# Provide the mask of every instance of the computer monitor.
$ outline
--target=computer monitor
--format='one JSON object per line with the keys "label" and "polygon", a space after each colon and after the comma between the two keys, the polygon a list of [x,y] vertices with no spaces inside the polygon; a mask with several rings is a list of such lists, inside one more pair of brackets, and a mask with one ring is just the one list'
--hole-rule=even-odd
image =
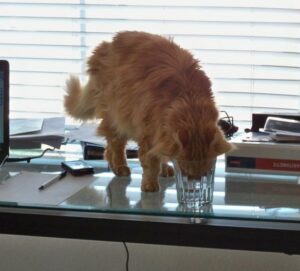
{"label": "computer monitor", "polygon": [[0,60],[0,165],[2,165],[3,161],[8,157],[9,151],[9,64],[8,62],[4,60]]}

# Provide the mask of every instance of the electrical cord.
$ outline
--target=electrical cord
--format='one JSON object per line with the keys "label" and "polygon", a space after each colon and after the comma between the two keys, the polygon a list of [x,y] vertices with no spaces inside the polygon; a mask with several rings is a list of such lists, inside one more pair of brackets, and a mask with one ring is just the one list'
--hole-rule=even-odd
{"label": "electrical cord", "polygon": [[125,246],[126,254],[126,263],[125,268],[126,266],[126,271],[129,271],[129,258],[130,254],[129,256],[129,251],[126,243],[124,242],[123,241],[124,248]]}
{"label": "electrical cord", "polygon": [[2,161],[0,165],[0,168],[2,168],[2,167],[5,163],[8,158],[8,155],[6,155]]}
{"label": "electrical cord", "polygon": [[17,162],[26,161],[28,163],[32,160],[30,159],[34,159],[43,157],[46,152],[49,151],[53,151],[56,149],[54,148],[46,148],[40,155],[28,157],[14,158],[10,158],[8,157],[5,162]]}

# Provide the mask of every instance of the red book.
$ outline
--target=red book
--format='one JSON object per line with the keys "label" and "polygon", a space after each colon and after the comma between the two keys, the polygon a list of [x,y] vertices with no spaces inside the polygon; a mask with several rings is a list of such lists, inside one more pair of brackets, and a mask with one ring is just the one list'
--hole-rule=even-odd
{"label": "red book", "polygon": [[237,138],[231,141],[236,147],[236,148],[226,154],[226,172],[246,172],[269,173],[280,173],[285,174],[300,175],[300,143],[285,143],[263,142],[251,142],[243,141],[242,138]]}
{"label": "red book", "polygon": [[227,171],[241,171],[241,169],[246,169],[245,173],[247,170],[255,171],[274,172],[285,173],[283,172],[290,173],[300,173],[300,160],[283,159],[265,158],[244,157],[238,156],[226,156],[226,167]]}

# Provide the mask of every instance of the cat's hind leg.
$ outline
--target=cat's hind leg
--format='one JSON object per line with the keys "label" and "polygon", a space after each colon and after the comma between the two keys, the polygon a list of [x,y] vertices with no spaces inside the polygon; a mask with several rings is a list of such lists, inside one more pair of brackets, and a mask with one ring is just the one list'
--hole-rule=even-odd
{"label": "cat's hind leg", "polygon": [[127,143],[127,139],[117,134],[117,133],[109,124],[104,118],[98,128],[98,133],[106,138],[107,142],[107,146],[105,152],[105,158],[108,162],[111,169],[115,175],[120,176],[129,176],[131,172],[128,166],[126,156],[126,152],[125,148]]}

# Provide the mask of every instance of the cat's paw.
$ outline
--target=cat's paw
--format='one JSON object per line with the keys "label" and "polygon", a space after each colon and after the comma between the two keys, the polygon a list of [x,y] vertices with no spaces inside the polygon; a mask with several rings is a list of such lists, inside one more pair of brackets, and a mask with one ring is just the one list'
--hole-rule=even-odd
{"label": "cat's paw", "polygon": [[142,181],[141,191],[142,190],[144,192],[158,192],[160,189],[159,183],[157,182]]}
{"label": "cat's paw", "polygon": [[162,165],[162,169],[160,175],[160,176],[165,177],[173,177],[174,175],[174,170],[172,166],[168,165],[164,165],[163,167]]}
{"label": "cat's paw", "polygon": [[125,165],[120,165],[122,166],[118,166],[114,171],[117,176],[123,176],[125,177],[130,175],[131,173],[131,171],[129,167]]}

